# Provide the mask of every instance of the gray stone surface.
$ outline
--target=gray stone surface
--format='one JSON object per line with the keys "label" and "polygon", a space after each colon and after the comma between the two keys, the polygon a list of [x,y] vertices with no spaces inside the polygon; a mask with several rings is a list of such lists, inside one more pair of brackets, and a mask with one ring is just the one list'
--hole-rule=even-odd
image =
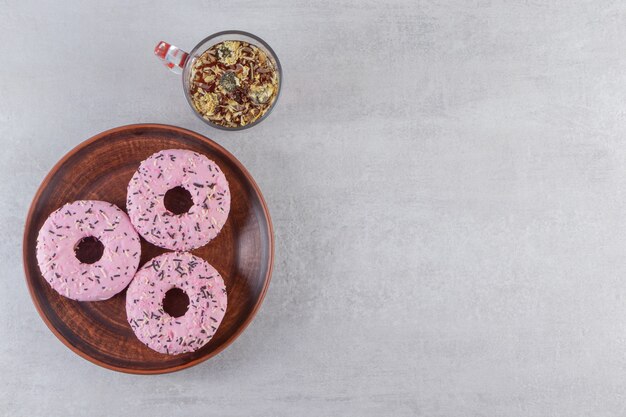
{"label": "gray stone surface", "polygon": [[[625,414],[626,362],[626,104],[626,3],[619,1],[323,1],[316,3],[305,1],[66,1],[0,0],[0,36],[3,62],[0,68],[0,263],[0,416],[141,416],[620,416]],[[222,143],[251,170],[268,200],[276,231],[276,269],[267,299],[252,325],[231,347],[212,360],[180,373],[151,377],[120,374],[94,366],[65,348],[43,324],[29,298],[21,265],[21,238],[28,204],[45,174],[69,149],[101,130],[136,122],[170,123],[193,129]],[[263,36],[278,52],[285,71],[283,96],[269,120],[240,134],[218,131],[201,124],[187,108],[178,79],[155,60],[151,49],[161,38],[188,49],[208,33],[236,27]]]}

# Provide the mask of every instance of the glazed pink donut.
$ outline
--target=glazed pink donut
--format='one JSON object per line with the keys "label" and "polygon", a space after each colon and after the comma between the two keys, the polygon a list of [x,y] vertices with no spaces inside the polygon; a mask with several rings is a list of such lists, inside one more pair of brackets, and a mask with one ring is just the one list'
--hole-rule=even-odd
{"label": "glazed pink donut", "polygon": [[[139,339],[150,348],[158,352],[173,355],[197,350],[206,344],[213,336],[223,319],[227,305],[227,294],[223,279],[217,271],[206,261],[189,253],[183,252],[169,252],[154,258],[140,269],[128,288],[126,296],[126,309],[128,322]],[[189,307],[182,317],[173,317],[164,311],[163,302],[166,293],[173,288],[179,288],[189,297]]]}
{"label": "glazed pink donut", "polygon": [[[79,301],[91,301],[108,299],[125,288],[133,277],[138,267],[141,249],[139,237],[126,214],[115,205],[102,201],[80,200],[67,204],[50,214],[38,234],[36,253],[39,267],[44,278],[60,295]],[[76,256],[75,250],[81,241],[89,237],[95,237],[103,246],[102,256],[93,264],[82,263]]]}
{"label": "glazed pink donut", "polygon": [[[189,150],[171,149],[157,152],[142,162],[129,183],[127,197],[127,208],[131,221],[139,233],[149,242],[155,245],[172,250],[185,251],[200,247],[206,244],[220,232],[229,214],[231,198],[228,183],[223,173],[217,165],[205,156]],[[184,187],[191,195],[193,204],[187,213],[176,215],[166,209],[164,202],[164,197],[167,191],[179,186]]]}

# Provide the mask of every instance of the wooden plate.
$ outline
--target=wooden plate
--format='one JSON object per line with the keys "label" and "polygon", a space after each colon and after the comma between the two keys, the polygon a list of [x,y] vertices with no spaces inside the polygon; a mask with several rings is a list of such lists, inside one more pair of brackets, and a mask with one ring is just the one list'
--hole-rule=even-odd
{"label": "wooden plate", "polygon": [[[260,191],[252,177],[236,158],[216,143],[196,133],[177,127],[152,124],[123,126],[101,133],[81,144],[66,155],[48,174],[34,197],[26,222],[23,246],[23,256],[27,283],[36,308],[47,325],[60,340],[76,353],[98,365],[122,372],[148,374],[171,372],[195,365],[217,354],[234,341],[250,322],[261,304],[270,281],[273,262],[273,232],[269,213]],[[128,182],[141,161],[159,150],[172,148],[193,150],[202,153],[217,163],[224,172],[229,182],[232,199],[230,215],[220,234],[207,245],[192,252],[211,263],[223,276],[228,290],[228,308],[224,319],[213,339],[199,351],[175,356],[160,354],[146,347],[135,336],[126,320],[125,305],[125,290],[107,301],[93,302],[77,302],[58,295],[41,276],[36,259],[36,241],[39,230],[49,214],[67,202],[82,199],[108,200],[124,210]],[[141,264],[166,251],[142,240]]]}

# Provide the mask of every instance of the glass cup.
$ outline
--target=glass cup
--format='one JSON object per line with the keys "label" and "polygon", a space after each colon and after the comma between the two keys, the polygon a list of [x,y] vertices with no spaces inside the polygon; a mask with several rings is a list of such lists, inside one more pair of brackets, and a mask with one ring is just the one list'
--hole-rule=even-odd
{"label": "glass cup", "polygon": [[[277,103],[282,85],[282,69],[279,61],[275,53],[269,45],[260,38],[254,35],[243,31],[233,30],[214,33],[201,41],[188,53],[166,42],[162,41],[156,46],[154,51],[156,56],[161,59],[168,68],[173,72],[178,74],[182,73],[183,91],[189,105],[196,116],[209,125],[218,129],[225,130],[240,130],[249,128],[256,125],[267,118]],[[242,126],[232,127],[223,126],[206,119],[195,109],[192,98],[191,91],[191,69],[198,58],[206,51],[215,45],[225,41],[243,41],[255,46],[265,53],[268,58],[272,62],[278,76],[278,84],[274,99],[271,105],[263,115],[253,122]]]}

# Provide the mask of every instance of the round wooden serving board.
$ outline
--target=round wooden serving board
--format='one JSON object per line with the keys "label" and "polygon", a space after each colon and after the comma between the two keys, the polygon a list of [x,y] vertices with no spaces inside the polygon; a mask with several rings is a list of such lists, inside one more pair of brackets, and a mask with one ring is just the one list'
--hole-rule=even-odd
{"label": "round wooden serving board", "polygon": [[[101,133],[81,144],[66,155],[51,171],[44,180],[34,198],[26,222],[23,246],[24,265],[27,283],[36,308],[47,325],[60,340],[76,353],[98,365],[122,372],[148,374],[171,372],[192,366],[217,354],[234,341],[252,319],[261,304],[270,281],[273,261],[273,232],[268,210],[260,191],[250,174],[233,155],[214,142],[196,133],[177,127],[152,124],[123,126]],[[213,339],[197,352],[173,356],[158,353],[143,345],[135,336],[126,320],[125,303],[125,290],[108,300],[96,302],[77,302],[57,294],[41,276],[36,259],[36,243],[38,232],[49,214],[66,203],[76,200],[89,199],[108,201],[125,210],[127,184],[142,160],[162,149],[190,149],[205,155],[219,165],[229,182],[232,199],[229,217],[220,234],[207,245],[191,252],[212,264],[224,278],[227,287],[228,305],[225,317]],[[167,250],[151,245],[142,239],[141,265]]]}

